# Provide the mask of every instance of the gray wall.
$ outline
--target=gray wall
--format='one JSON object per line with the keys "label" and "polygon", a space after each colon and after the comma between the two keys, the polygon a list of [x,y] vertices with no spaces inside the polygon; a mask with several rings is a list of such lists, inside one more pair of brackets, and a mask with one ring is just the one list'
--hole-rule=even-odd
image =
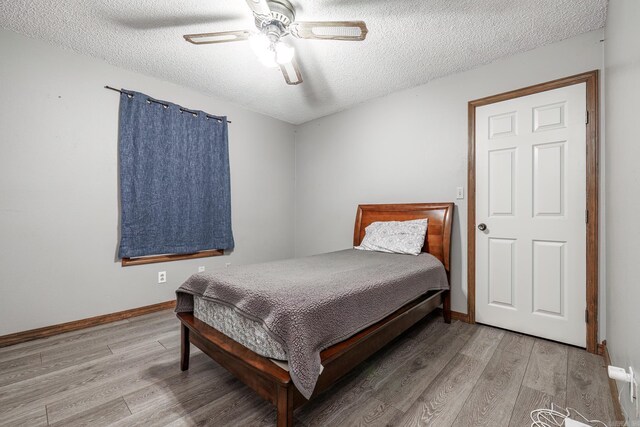
{"label": "gray wall", "polygon": [[[636,0],[610,0],[606,31],[605,59],[606,71],[606,99],[607,179],[606,187],[603,193],[610,208],[607,213],[606,269],[607,273],[607,345],[614,364],[625,368],[632,367],[636,373],[640,373],[640,282],[640,264],[638,260],[640,253],[640,229],[638,225],[640,202],[638,187],[640,180],[640,134],[638,128],[640,113],[640,2]],[[627,384],[622,394],[621,402],[629,420],[640,421],[629,399]],[[618,388],[623,387],[623,383],[618,383]]]}
{"label": "gray wall", "polygon": [[296,220],[295,244],[296,256],[300,256],[345,248],[351,245],[356,206],[360,203],[433,202],[456,201],[452,248],[452,309],[466,314],[466,221],[467,215],[466,200],[455,200],[456,187],[463,186],[466,194],[467,170],[467,103],[471,100],[583,72],[602,68],[603,54],[602,42],[603,32],[598,30],[558,43],[527,52],[468,71],[432,81],[427,84],[364,103],[355,108],[301,125],[296,130]]}
{"label": "gray wall", "polygon": [[[178,285],[202,264],[210,270],[227,262],[247,263],[349,248],[357,203],[437,201],[455,200],[455,186],[466,186],[467,148],[467,101],[603,66],[602,31],[596,31],[362,104],[355,108],[296,127],[202,95],[192,90],[128,71],[5,31],[0,31],[1,81],[5,82],[0,114],[0,296],[0,335],[169,300]],[[116,172],[118,95],[102,88],[104,84],[126,87],[191,107],[229,116],[233,123],[230,127],[233,217],[237,248],[230,256],[122,269],[115,260],[118,225]],[[466,312],[466,199],[457,202],[453,239],[453,309]],[[168,283],[156,285],[157,271],[168,271]],[[601,291],[601,330],[604,326],[604,295]]]}
{"label": "gray wall", "polygon": [[[2,83],[0,112],[0,335],[171,300],[177,286],[201,266],[211,269],[226,263],[249,263],[293,256],[294,126],[199,94],[192,90],[111,66],[99,60],[80,55],[0,29],[0,79]],[[236,249],[230,256],[123,268],[115,260],[118,237],[117,143],[118,94],[102,88],[105,84],[137,90],[193,108],[228,116],[233,121],[229,130],[232,189],[232,210]],[[157,273],[160,269],[167,271],[168,283],[157,285]]]}

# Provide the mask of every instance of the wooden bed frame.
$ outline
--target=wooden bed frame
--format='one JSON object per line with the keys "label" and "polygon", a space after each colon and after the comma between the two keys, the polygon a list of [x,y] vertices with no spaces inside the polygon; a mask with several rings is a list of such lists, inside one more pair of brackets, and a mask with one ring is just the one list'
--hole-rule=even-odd
{"label": "wooden bed frame", "polygon": [[[187,370],[189,366],[190,343],[196,346],[277,408],[277,427],[293,427],[293,410],[307,402],[294,385],[288,372],[266,358],[259,355],[194,317],[192,313],[178,313],[177,316],[181,322],[181,370]],[[445,323],[451,323],[450,291],[432,291],[412,301],[381,321],[359,332],[350,338],[321,351],[321,361],[324,369],[318,380],[312,398],[328,388],[349,371],[378,351],[432,311],[442,304]],[[423,251],[432,254],[442,262],[449,278],[450,266],[450,240],[454,204],[450,203],[422,203],[414,204],[359,205],[356,217],[353,244],[358,246],[365,234],[365,227],[375,221],[400,221],[424,218],[429,218],[428,230]]]}

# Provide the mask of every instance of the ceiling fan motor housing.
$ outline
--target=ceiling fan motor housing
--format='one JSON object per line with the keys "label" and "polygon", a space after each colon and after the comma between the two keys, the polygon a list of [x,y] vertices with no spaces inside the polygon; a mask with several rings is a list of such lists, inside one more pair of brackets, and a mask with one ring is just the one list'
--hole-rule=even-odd
{"label": "ceiling fan motor housing", "polygon": [[295,19],[295,12],[293,6],[286,0],[269,0],[268,4],[271,11],[271,17],[267,20],[255,14],[256,26],[260,29],[274,25],[278,25],[284,34],[289,26]]}

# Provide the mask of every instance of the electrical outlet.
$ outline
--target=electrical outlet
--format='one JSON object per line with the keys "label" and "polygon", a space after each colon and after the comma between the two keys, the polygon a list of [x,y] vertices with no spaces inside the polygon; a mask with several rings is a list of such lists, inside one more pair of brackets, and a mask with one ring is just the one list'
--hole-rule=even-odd
{"label": "electrical outlet", "polygon": [[464,199],[464,188],[462,187],[457,187],[456,190],[456,198],[459,199]]}
{"label": "electrical outlet", "polygon": [[638,395],[638,388],[639,386],[638,381],[638,376],[636,372],[632,367],[629,367],[631,377],[630,388],[630,399],[632,403],[635,401],[636,418],[640,418],[640,399]]}
{"label": "electrical outlet", "polygon": [[612,379],[625,383],[629,383],[629,400],[632,405],[635,400],[636,417],[640,417],[640,400],[638,397],[638,378],[636,373],[631,366],[629,368],[629,372],[622,368],[613,366],[608,366],[608,376]]}
{"label": "electrical outlet", "polygon": [[204,272],[205,270],[205,266],[199,266],[198,268],[198,272]]}
{"label": "electrical outlet", "polygon": [[158,272],[158,282],[159,284],[164,283],[167,281],[167,275],[166,271],[162,271]]}
{"label": "electrical outlet", "polygon": [[636,418],[640,418],[640,399],[638,395],[638,384],[637,380],[631,385],[634,387],[635,391],[635,400],[636,406],[635,404],[636,410]]}
{"label": "electrical outlet", "polygon": [[231,266],[231,262],[229,262],[225,263],[226,268],[227,267],[230,267]]}
{"label": "electrical outlet", "polygon": [[636,380],[635,373],[632,367],[629,367],[630,388],[630,402],[633,402],[636,397]]}

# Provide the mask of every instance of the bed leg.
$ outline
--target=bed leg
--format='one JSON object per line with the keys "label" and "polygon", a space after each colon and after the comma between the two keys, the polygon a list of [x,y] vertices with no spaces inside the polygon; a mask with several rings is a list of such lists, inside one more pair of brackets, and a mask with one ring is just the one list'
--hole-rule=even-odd
{"label": "bed leg", "polygon": [[278,386],[277,407],[277,427],[293,427],[293,385],[289,384],[288,386]]}
{"label": "bed leg", "polygon": [[181,346],[180,367],[181,371],[185,371],[189,369],[190,347],[189,330],[187,326],[181,323]]}
{"label": "bed leg", "polygon": [[446,291],[444,292],[443,303],[443,312],[444,322],[448,324],[452,323],[451,322],[451,295],[450,291]]}

